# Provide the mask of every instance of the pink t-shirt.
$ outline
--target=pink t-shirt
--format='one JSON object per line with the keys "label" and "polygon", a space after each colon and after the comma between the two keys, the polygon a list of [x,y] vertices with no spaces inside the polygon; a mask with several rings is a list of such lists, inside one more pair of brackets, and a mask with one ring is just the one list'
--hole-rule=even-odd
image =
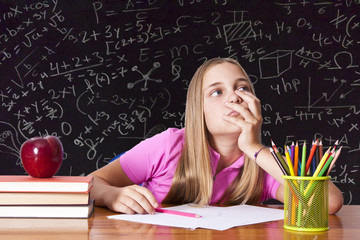
{"label": "pink t-shirt", "polygon": [[[127,176],[136,184],[142,184],[151,191],[159,203],[165,198],[171,186],[173,177],[175,172],[178,160],[180,157],[184,142],[184,129],[169,128],[163,132],[141,142],[131,149],[123,154],[120,158],[120,163]],[[214,181],[211,204],[219,203],[225,191],[235,178],[244,163],[244,156],[242,156],[230,166],[224,169],[217,174]],[[273,177],[265,173],[264,187],[261,202],[275,197],[279,184]],[[211,162],[214,176],[220,156],[217,152],[211,149]]]}

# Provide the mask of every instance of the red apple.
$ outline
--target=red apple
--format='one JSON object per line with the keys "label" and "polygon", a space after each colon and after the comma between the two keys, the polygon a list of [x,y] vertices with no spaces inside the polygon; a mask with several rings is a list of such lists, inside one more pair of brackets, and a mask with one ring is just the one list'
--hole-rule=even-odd
{"label": "red apple", "polygon": [[22,145],[20,151],[21,159],[23,166],[25,170],[30,176],[38,178],[49,178],[55,175],[59,169],[62,163],[63,157],[63,147],[61,141],[57,137],[53,136],[46,136],[44,137],[34,137],[25,141]]}

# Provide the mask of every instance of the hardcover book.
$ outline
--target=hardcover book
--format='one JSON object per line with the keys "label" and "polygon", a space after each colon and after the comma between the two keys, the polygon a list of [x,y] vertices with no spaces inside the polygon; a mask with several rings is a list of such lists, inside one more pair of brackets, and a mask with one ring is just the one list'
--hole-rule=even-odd
{"label": "hardcover book", "polygon": [[93,176],[56,176],[49,178],[36,178],[26,175],[0,175],[0,192],[88,192],[91,188],[93,184]]}
{"label": "hardcover book", "polygon": [[85,205],[0,205],[0,217],[3,218],[89,218],[93,212],[94,206],[94,200],[91,199],[89,204]]}

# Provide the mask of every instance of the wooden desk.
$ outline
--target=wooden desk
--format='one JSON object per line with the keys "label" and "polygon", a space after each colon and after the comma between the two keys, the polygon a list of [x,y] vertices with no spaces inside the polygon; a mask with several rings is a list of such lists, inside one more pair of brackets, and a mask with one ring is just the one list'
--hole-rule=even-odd
{"label": "wooden desk", "polygon": [[[149,239],[158,240],[164,239],[169,240],[187,240],[208,239],[215,240],[252,239],[293,239],[297,240],[318,239],[352,239],[350,240],[358,239],[360,235],[360,205],[353,205],[349,206],[344,206],[338,214],[329,216],[330,231],[309,233],[290,231],[283,229],[283,220],[237,227],[224,231],[219,231],[204,229],[199,229],[193,230],[135,223],[124,221],[107,219],[107,216],[115,214],[107,209],[96,207],[94,213],[90,219],[0,219],[0,239],[22,240],[27,239],[64,239],[68,240],[73,239],[77,240],[88,239],[122,239],[145,240]],[[272,206],[270,207],[279,208],[283,206]]]}

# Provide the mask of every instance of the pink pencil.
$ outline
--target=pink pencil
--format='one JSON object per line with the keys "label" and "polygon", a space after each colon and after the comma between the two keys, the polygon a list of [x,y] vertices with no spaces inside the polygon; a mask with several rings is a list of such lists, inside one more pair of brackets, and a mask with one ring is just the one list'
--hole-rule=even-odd
{"label": "pink pencil", "polygon": [[155,210],[156,212],[165,213],[176,215],[189,217],[200,218],[201,216],[197,214],[184,212],[177,211],[165,209],[157,208],[155,208]]}

